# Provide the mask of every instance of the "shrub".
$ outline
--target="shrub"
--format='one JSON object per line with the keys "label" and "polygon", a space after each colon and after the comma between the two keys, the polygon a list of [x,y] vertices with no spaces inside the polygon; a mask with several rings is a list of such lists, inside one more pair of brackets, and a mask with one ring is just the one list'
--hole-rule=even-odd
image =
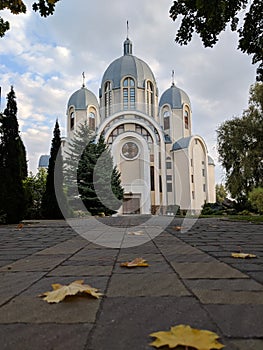
{"label": "shrub", "polygon": [[249,198],[248,196],[249,201],[251,204],[252,208],[256,210],[260,213],[263,213],[263,188],[261,187],[256,187],[258,188],[254,188],[249,194]]}

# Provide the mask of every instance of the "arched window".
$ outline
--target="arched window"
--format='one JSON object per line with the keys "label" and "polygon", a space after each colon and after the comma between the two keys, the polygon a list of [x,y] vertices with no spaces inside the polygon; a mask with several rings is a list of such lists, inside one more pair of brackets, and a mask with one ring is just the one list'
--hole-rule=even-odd
{"label": "arched window", "polygon": [[105,117],[107,117],[111,114],[112,96],[111,84],[109,81],[105,83],[104,97],[105,105]]}
{"label": "arched window", "polygon": [[184,112],[184,123],[185,129],[189,129],[189,113],[188,109],[185,109]]}
{"label": "arched window", "polygon": [[133,79],[128,77],[129,78],[125,78],[123,82],[123,106],[124,110],[133,109],[135,108],[135,83]]}
{"label": "arched window", "polygon": [[75,120],[75,112],[73,111],[71,112],[70,113],[70,130],[74,130]]}
{"label": "arched window", "polygon": [[92,108],[91,110],[90,108],[89,115],[89,122],[88,120],[90,130],[94,131],[95,130],[96,118],[95,110]]}
{"label": "arched window", "polygon": [[165,111],[163,115],[163,124],[164,130],[166,130],[170,129],[170,115],[169,111]]}
{"label": "arched window", "polygon": [[152,82],[148,81],[147,82],[146,90],[147,96],[147,113],[151,116],[153,116],[154,112],[154,93],[153,86]]}

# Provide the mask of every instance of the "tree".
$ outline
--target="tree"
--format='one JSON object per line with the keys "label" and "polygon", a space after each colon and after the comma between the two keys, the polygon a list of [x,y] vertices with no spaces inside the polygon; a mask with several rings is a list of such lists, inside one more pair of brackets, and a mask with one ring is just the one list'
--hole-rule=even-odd
{"label": "tree", "polygon": [[[175,21],[179,15],[183,16],[181,23],[176,35],[175,41],[181,45],[185,45],[190,42],[194,31],[200,36],[205,47],[212,47],[218,40],[219,34],[226,29],[228,23],[232,31],[236,31],[239,36],[239,42],[238,47],[242,52],[253,55],[252,60],[253,64],[260,62],[257,72],[257,80],[263,81],[263,23],[262,19],[263,7],[263,2],[256,0],[252,1],[246,0],[198,0],[194,1],[190,0],[175,0],[170,10],[170,17]],[[244,13],[243,24],[238,28],[239,19]]]}
{"label": "tree", "polygon": [[27,170],[26,151],[22,140],[20,136],[17,118],[17,106],[15,93],[13,88],[11,85],[11,89],[7,96],[7,105],[3,113],[0,117],[0,166],[0,212],[6,217],[6,223],[18,223],[23,217],[25,210],[25,193],[23,187],[23,181],[27,175]]}
{"label": "tree", "polygon": [[222,204],[227,197],[227,192],[223,184],[216,184],[216,202],[220,204]]}
{"label": "tree", "polygon": [[59,125],[57,119],[54,127],[53,136],[50,154],[49,164],[48,168],[46,184],[46,188],[42,199],[41,210],[42,216],[46,219],[62,219],[63,215],[60,207],[58,201],[58,195],[60,198],[60,203],[63,203],[63,205],[66,205],[66,201],[65,196],[63,190],[63,163],[61,149],[61,141]]}
{"label": "tree", "polygon": [[25,218],[28,219],[37,219],[41,218],[41,208],[42,198],[44,194],[46,187],[46,183],[47,173],[46,169],[42,168],[40,168],[35,176],[32,172],[31,172],[29,176],[23,181],[23,185],[25,190],[26,196],[27,205],[26,206],[27,209],[25,214]]}
{"label": "tree", "polygon": [[114,165],[110,152],[102,135],[96,144],[94,133],[89,130],[87,123],[83,123],[79,128],[69,146],[68,156],[66,160],[66,174],[65,176],[69,190],[68,191],[72,198],[71,203],[74,203],[76,198],[80,198],[87,209],[93,216],[102,213],[109,215],[114,214],[121,204],[120,200],[123,198],[123,191],[120,180],[120,173]]}
{"label": "tree", "polygon": [[[55,6],[58,1],[61,1],[59,0],[38,0],[32,4],[32,9],[37,12],[38,11],[42,17],[46,17],[53,14],[55,10]],[[22,0],[18,0],[12,1],[2,0],[0,3],[0,10],[8,9],[12,12],[10,13],[17,15],[17,14],[26,13],[27,9],[27,8],[23,1]],[[4,20],[1,16],[0,19],[0,37],[3,37],[5,35],[6,31],[10,29],[10,25],[8,21],[4,21]]]}
{"label": "tree", "polygon": [[261,187],[256,187],[258,188],[254,188],[250,193],[249,191],[249,201],[251,204],[253,209],[256,209],[259,213],[263,213],[263,188]]}
{"label": "tree", "polygon": [[226,187],[230,192],[232,197],[240,203],[246,203],[248,198],[248,194],[254,187],[263,187],[263,83],[256,83],[250,90],[249,108],[244,111],[242,116],[228,120],[219,126],[217,132],[219,159],[226,172]]}

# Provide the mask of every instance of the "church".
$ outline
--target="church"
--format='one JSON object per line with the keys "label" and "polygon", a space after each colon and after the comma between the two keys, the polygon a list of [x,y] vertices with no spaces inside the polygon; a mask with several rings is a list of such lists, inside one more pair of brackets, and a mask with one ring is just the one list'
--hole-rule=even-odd
{"label": "church", "polygon": [[68,100],[67,109],[67,135],[64,142],[71,139],[79,124],[87,121],[89,128],[96,133],[97,139],[102,133],[110,148],[114,162],[117,166],[121,174],[121,182],[124,189],[124,198],[118,214],[161,214],[174,215],[179,207],[181,211],[187,211],[193,214],[200,213],[204,202],[215,202],[215,182],[214,169],[215,165],[212,158],[208,154],[207,147],[203,138],[197,135],[192,135],[192,110],[189,96],[172,82],[171,86],[159,96],[158,87],[153,73],[148,64],[141,59],[133,55],[133,48],[131,40],[127,37],[123,45],[123,55],[110,63],[103,75],[98,97],[83,84],[81,88],[73,93]]}

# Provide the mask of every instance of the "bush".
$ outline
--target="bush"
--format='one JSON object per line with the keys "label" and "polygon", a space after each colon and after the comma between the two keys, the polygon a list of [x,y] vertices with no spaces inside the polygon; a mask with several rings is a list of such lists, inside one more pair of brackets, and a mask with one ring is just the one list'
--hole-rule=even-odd
{"label": "bush", "polygon": [[259,213],[263,213],[263,188],[261,187],[256,187],[258,188],[254,188],[249,194],[248,198],[251,205],[253,209],[257,210]]}

